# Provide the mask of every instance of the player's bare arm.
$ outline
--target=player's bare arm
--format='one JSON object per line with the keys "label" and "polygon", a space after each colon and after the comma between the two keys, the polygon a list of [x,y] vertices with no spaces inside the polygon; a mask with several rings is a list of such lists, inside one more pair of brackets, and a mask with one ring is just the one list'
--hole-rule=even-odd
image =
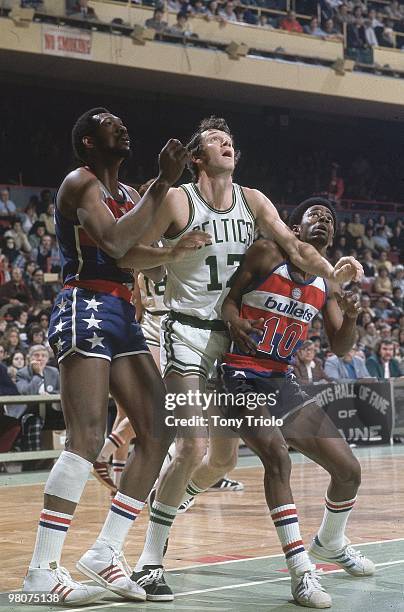
{"label": "player's bare arm", "polygon": [[359,296],[351,291],[342,291],[337,285],[333,284],[330,287],[329,297],[322,311],[324,319],[324,324],[327,336],[329,340],[331,349],[336,355],[342,356],[349,352],[355,343],[357,319],[361,311],[359,299]]}
{"label": "player's bare arm", "polygon": [[[139,245],[132,247],[122,258],[117,261],[117,265],[122,268],[134,268],[141,271],[146,270],[150,271],[151,269],[164,266],[166,264],[182,259],[190,252],[198,249],[202,247],[210,241],[210,235],[205,232],[197,230],[184,234],[176,245],[172,247],[166,247]],[[156,280],[151,277],[150,272],[147,274],[152,280]]]}
{"label": "player's bare arm", "polygon": [[77,217],[83,228],[102,250],[115,259],[121,258],[131,247],[140,242],[159,214],[160,208],[170,187],[181,176],[188,156],[186,150],[178,140],[170,140],[159,155],[159,163],[160,171],[158,176],[140,200],[135,208],[117,220],[102,201],[98,181],[83,168],[79,168],[68,175],[64,181],[58,194],[57,204],[63,215],[71,219]]}
{"label": "player's bare arm", "polygon": [[286,253],[294,265],[305,272],[317,275],[329,280],[334,280],[341,283],[351,280],[359,280],[363,275],[363,269],[360,263],[353,258],[345,259],[334,267],[312,246],[299,240],[280,218],[278,212],[272,202],[263,194],[256,189],[243,188],[245,194],[249,204],[256,218],[261,231],[266,237],[273,238]]}
{"label": "player's bare arm", "polygon": [[229,294],[225,299],[222,306],[222,318],[228,327],[231,338],[242,350],[253,355],[256,350],[256,343],[251,339],[249,335],[254,328],[262,329],[263,319],[253,320],[248,320],[240,318],[239,313],[243,293],[248,286],[257,278],[263,277],[284,260],[284,257],[281,251],[275,243],[265,239],[256,241],[247,251],[239,268],[234,276]]}

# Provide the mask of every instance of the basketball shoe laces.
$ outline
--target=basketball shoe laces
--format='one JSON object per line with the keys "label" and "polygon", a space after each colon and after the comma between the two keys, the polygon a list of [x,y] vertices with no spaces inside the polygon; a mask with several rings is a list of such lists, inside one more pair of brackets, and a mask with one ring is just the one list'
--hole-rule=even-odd
{"label": "basketball shoe laces", "polygon": [[144,576],[140,578],[136,581],[138,585],[144,587],[144,585],[150,584],[154,582],[158,582],[160,581],[162,577],[164,572],[163,568],[159,567],[161,568],[149,569],[145,571],[149,572]]}
{"label": "basketball shoe laces", "polygon": [[352,558],[356,561],[360,561],[366,557],[361,552],[361,551],[355,549],[351,546],[347,546],[344,551],[346,555]]}
{"label": "basketball shoe laces", "polygon": [[314,569],[308,571],[304,573],[302,582],[309,596],[314,590],[318,590],[325,591],[325,589],[321,586],[318,574]]}
{"label": "basketball shoe laces", "polygon": [[52,570],[53,575],[57,582],[62,585],[70,588],[75,589],[82,586],[78,581],[73,580],[70,574],[66,568],[59,566],[56,569]]}

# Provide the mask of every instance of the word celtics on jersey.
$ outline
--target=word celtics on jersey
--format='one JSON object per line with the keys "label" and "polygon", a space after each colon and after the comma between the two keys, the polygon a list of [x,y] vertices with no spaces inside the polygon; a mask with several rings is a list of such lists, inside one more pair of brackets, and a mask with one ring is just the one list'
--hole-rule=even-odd
{"label": "word celtics on jersey", "polygon": [[167,264],[167,282],[165,296],[165,304],[169,309],[206,320],[220,319],[222,303],[229,290],[229,280],[239,265],[243,255],[254,240],[255,219],[249,207],[241,187],[234,183],[232,187],[232,205],[225,210],[216,210],[206,202],[195,183],[181,185],[188,198],[190,215],[187,227],[174,237],[163,237],[164,246],[174,246],[187,231],[201,230],[211,234],[212,244],[189,253],[183,260]]}

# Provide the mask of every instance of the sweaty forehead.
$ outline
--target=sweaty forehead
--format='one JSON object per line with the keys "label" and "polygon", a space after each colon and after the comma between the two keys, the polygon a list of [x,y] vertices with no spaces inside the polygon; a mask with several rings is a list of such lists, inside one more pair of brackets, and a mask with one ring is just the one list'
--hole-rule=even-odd
{"label": "sweaty forehead", "polygon": [[326,206],[318,204],[312,206],[306,210],[305,215],[309,215],[315,212],[328,213],[332,218],[332,214],[331,212]]}
{"label": "sweaty forehead", "polygon": [[212,136],[219,136],[225,139],[231,138],[231,136],[227,133],[221,130],[213,129],[209,129],[202,132],[201,137],[204,138],[208,138]]}
{"label": "sweaty forehead", "polygon": [[99,114],[93,115],[93,118],[101,125],[107,120],[111,120],[116,121],[122,123],[122,120],[118,117],[110,113],[101,113]]}

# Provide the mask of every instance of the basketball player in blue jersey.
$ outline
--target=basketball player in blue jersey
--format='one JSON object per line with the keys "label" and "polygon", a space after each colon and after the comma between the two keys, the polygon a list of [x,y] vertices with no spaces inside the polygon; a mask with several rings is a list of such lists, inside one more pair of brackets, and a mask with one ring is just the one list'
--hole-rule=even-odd
{"label": "basketball player in blue jersey", "polygon": [[[242,424],[234,429],[260,458],[265,468],[264,485],[268,506],[284,551],[291,578],[293,596],[297,603],[307,607],[322,608],[331,606],[331,598],[321,587],[303,544],[290,485],[291,462],[288,453],[288,444],[328,470],[331,479],[326,495],[326,505],[322,524],[309,550],[313,557],[327,563],[337,564],[354,577],[374,574],[374,563],[350,546],[345,534],[345,525],[355,502],[360,480],[360,465],[350,448],[326,413],[302,391],[290,371],[291,359],[307,336],[310,321],[321,310],[331,349],[338,355],[345,355],[354,345],[357,318],[360,311],[358,296],[348,292],[342,293],[334,283],[326,285],[323,279],[303,272],[290,262],[284,251],[268,240],[258,240],[249,249],[232,283],[232,287],[222,306],[223,321],[228,325],[233,343],[220,368],[226,392],[249,394],[251,399],[259,393],[272,398],[271,404],[256,403],[253,410],[231,406],[223,409],[227,417],[239,417]],[[332,243],[336,225],[335,211],[327,199],[311,198],[299,205],[291,215],[290,225],[302,241],[315,247],[323,256]],[[260,420],[272,415],[284,419],[284,427],[262,426]]]}
{"label": "basketball player in blue jersey", "polygon": [[[178,140],[170,140],[159,155],[159,175],[141,199],[135,190],[119,182],[118,175],[121,164],[130,154],[130,143],[127,130],[120,119],[104,108],[95,108],[78,118],[72,132],[73,149],[81,165],[65,178],[58,193],[55,220],[63,268],[64,287],[57,298],[51,315],[49,340],[60,366],[62,406],[67,430],[66,446],[51,471],[45,487],[44,508],[41,514],[33,556],[24,583],[24,591],[51,593],[59,597],[60,604],[81,605],[97,600],[109,589],[133,600],[144,600],[147,594],[129,578],[127,566],[121,552],[128,530],[141,510],[159,471],[174,434],[164,423],[164,385],[135,318],[134,306],[130,303],[131,293],[125,284],[133,281],[124,257],[129,253],[132,262],[146,268],[166,262],[161,252],[147,246],[136,247],[161,213],[161,206],[170,187],[182,174],[188,153]],[[59,565],[64,540],[91,469],[103,443],[109,395],[110,391],[132,421],[137,433],[137,455],[129,460],[102,531],[94,545],[79,561],[77,568],[101,586],[82,584],[72,579],[67,570]],[[164,257],[180,258],[184,253],[205,244],[209,236],[200,232],[184,238],[179,250],[164,249]]]}
{"label": "basketball player in blue jersey", "polygon": [[[197,392],[205,392],[207,378],[212,374],[215,363],[228,349],[227,329],[221,318],[221,307],[228,290],[228,284],[243,255],[252,243],[257,229],[265,236],[271,236],[287,253],[296,266],[326,278],[341,281],[361,276],[361,266],[354,259],[343,259],[333,268],[313,246],[300,241],[281,220],[275,207],[266,196],[257,190],[242,187],[233,182],[233,175],[238,157],[229,128],[224,119],[213,117],[202,121],[188,145],[191,158],[192,182],[170,190],[167,195],[164,206],[152,230],[147,236],[147,241],[162,239],[165,248],[174,247],[188,229],[208,231],[212,237],[211,244],[191,254],[180,262],[167,263],[167,279],[165,303],[171,312],[162,320],[161,351],[161,363],[164,379],[169,393],[197,397]],[[202,427],[180,429],[176,442],[176,452],[173,460],[160,480],[155,499],[152,505],[144,549],[132,576],[146,591],[148,601],[171,601],[173,594],[163,575],[163,552],[171,525],[184,498],[185,489],[190,497],[206,489],[234,467],[237,461],[238,439],[214,436],[210,439],[207,452],[206,429]],[[176,406],[175,417],[203,416],[202,407],[197,401],[186,406]],[[199,468],[204,478],[199,477]]]}

